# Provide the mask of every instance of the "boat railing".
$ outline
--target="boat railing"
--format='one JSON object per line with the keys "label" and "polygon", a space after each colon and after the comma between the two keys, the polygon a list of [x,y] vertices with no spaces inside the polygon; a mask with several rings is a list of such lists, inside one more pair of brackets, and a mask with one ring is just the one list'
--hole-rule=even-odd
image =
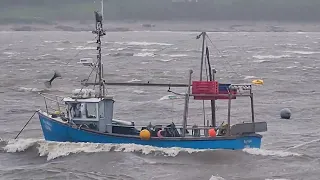
{"label": "boat railing", "polygon": [[[173,125],[175,126],[169,126],[173,124],[158,124],[158,123],[155,125],[132,125],[112,124],[107,124],[107,126],[119,127],[130,128],[134,128],[138,130],[148,129],[150,132],[150,130],[154,132],[152,133],[156,133],[160,130],[176,130],[182,138],[182,136],[184,127],[183,124],[175,124]],[[209,135],[209,131],[210,129],[214,129],[216,133],[218,133],[217,130],[219,129],[221,130],[225,128],[223,126],[215,127],[210,126],[192,125],[187,125],[187,128],[186,126],[185,131],[187,131],[191,130],[191,132],[185,133],[187,136],[191,136],[198,137],[203,136],[208,137]],[[227,130],[227,128],[224,129]],[[227,135],[227,133],[224,134]]]}
{"label": "boat railing", "polygon": [[55,111],[61,112],[62,107],[65,107],[65,103],[64,105],[63,100],[64,97],[58,95],[50,94],[41,92],[37,93],[42,96],[44,98],[44,102],[46,107],[46,111],[48,115],[49,113],[49,109]]}

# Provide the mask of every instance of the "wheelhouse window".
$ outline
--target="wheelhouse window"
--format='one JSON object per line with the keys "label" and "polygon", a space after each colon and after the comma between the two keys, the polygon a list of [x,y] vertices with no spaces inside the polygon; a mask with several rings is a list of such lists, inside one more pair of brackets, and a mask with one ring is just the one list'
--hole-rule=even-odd
{"label": "wheelhouse window", "polygon": [[88,118],[96,118],[97,111],[96,104],[97,103],[86,103],[87,114],[86,112],[87,119]]}

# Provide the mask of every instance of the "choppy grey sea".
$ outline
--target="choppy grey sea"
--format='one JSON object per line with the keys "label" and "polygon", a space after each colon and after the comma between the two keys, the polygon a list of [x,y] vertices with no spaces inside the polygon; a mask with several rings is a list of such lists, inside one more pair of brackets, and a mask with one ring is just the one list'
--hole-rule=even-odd
{"label": "choppy grey sea", "polygon": [[[199,151],[190,149],[170,148],[166,149],[135,145],[94,144],[86,143],[60,143],[44,141],[38,118],[34,117],[18,139],[13,139],[36,109],[45,107],[43,99],[37,92],[57,94],[62,96],[69,95],[73,89],[80,88],[80,81],[88,76],[91,70],[77,63],[80,58],[95,58],[94,35],[90,32],[73,32],[51,31],[26,32],[0,31],[0,38],[0,164],[0,179],[80,179],[163,180],[265,180],[269,179],[298,180],[318,180],[320,176],[320,124],[319,119],[320,103],[320,63],[320,32],[221,32],[207,33],[212,41],[207,41],[210,51],[211,64],[217,71],[216,78],[223,83],[250,83],[254,79],[264,79],[264,85],[254,86],[256,121],[267,121],[269,130],[263,134],[262,149],[246,149],[239,151],[213,150]],[[199,32],[177,31],[130,31],[126,32],[109,32],[103,39],[103,59],[105,80],[115,82],[172,82],[186,83],[189,68],[194,69],[194,78],[199,78],[201,41],[195,39]],[[115,87],[108,87],[108,93],[115,96],[115,118],[134,121],[138,124],[153,122],[182,122],[183,100],[178,98],[173,100],[168,98],[167,88],[141,87]],[[250,120],[250,99],[240,98],[232,103],[232,123]],[[189,116],[189,123],[203,124],[202,102],[191,101]],[[217,101],[217,119],[219,124],[227,118],[226,101]],[[55,69],[61,73],[63,79],[56,79],[51,89],[46,89],[43,82],[51,78]],[[293,116],[288,120],[280,119],[279,111],[283,108],[290,108]],[[207,103],[205,119],[210,118],[210,108]],[[185,89],[175,88],[175,92],[184,92]]]}

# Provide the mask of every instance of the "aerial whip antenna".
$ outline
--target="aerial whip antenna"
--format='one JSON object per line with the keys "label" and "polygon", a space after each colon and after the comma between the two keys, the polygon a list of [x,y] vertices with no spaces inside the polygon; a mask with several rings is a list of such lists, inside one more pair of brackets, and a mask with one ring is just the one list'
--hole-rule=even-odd
{"label": "aerial whip antenna", "polygon": [[101,0],[101,13],[103,20],[104,18],[104,0]]}

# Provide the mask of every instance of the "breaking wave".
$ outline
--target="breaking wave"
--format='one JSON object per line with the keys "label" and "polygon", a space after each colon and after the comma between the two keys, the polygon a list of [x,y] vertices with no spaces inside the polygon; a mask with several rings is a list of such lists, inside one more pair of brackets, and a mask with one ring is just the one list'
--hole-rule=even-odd
{"label": "breaking wave", "polygon": [[174,44],[165,43],[153,42],[137,42],[133,41],[131,42],[113,42],[116,44],[126,45],[141,46],[148,46],[155,45],[166,46],[170,46]]}
{"label": "breaking wave", "polygon": [[[64,157],[72,154],[83,153],[110,152],[110,151],[117,152],[135,152],[147,155],[150,154],[156,155],[169,156],[174,157],[183,152],[188,154],[197,153],[219,151],[217,150],[201,150],[185,148],[161,148],[150,146],[141,145],[133,144],[111,144],[89,143],[80,143],[58,142],[54,142],[46,141],[42,139],[13,139],[6,141],[0,141],[1,152],[14,153],[23,152],[31,149],[36,149],[39,156],[43,157],[47,157],[48,161],[55,159],[59,157]],[[242,151],[250,155],[269,156],[283,157],[298,156],[303,156],[300,154],[282,151],[278,151],[258,149],[245,149]],[[235,153],[239,153],[239,151],[235,151]]]}
{"label": "breaking wave", "polygon": [[225,180],[225,179],[219,176],[213,176],[213,174],[209,180]]}
{"label": "breaking wave", "polygon": [[154,153],[161,154],[165,156],[173,156],[173,157],[178,155],[180,151],[191,153],[195,152],[206,151],[204,150],[198,150],[182,148],[160,148],[149,146],[140,145],[132,144],[111,144],[89,143],[80,143],[58,142],[52,142],[43,140],[35,139],[19,139],[15,140],[10,140],[5,143],[7,143],[2,149],[6,152],[10,153],[23,152],[31,148],[35,148],[38,150],[39,156],[46,156],[48,161],[61,157],[67,156],[71,154],[84,153],[108,152],[112,151],[117,152],[138,152],[142,154],[150,154]]}
{"label": "breaking wave", "polygon": [[134,79],[132,79],[129,81],[126,82],[140,82],[141,80],[133,78]]}
{"label": "breaking wave", "polygon": [[144,57],[152,57],[156,56],[152,53],[145,52],[147,53],[138,53],[133,55],[133,56]]}
{"label": "breaking wave", "polygon": [[320,52],[308,51],[285,51],[287,52],[296,54],[309,55],[315,54],[319,54]]}
{"label": "breaking wave", "polygon": [[160,101],[174,99],[184,99],[184,97],[182,96],[170,95],[166,95],[162,97],[158,100]]}
{"label": "breaking wave", "polygon": [[249,79],[258,78],[256,76],[245,76],[244,79]]}
{"label": "breaking wave", "polygon": [[65,48],[54,48],[58,51],[62,51],[66,49]]}
{"label": "breaking wave", "polygon": [[190,55],[184,54],[163,54],[160,56],[164,56],[175,57],[187,57]]}
{"label": "breaking wave", "polygon": [[55,41],[45,40],[44,43],[57,43],[70,44],[71,42],[67,40],[63,40]]}
{"label": "breaking wave", "polygon": [[257,60],[252,61],[258,63],[271,62],[270,60],[260,59],[258,60]]}
{"label": "breaking wave", "polygon": [[302,156],[302,154],[294,153],[293,152],[281,151],[268,150],[253,148],[245,148],[247,149],[243,149],[243,151],[249,154],[254,155],[271,156],[281,157],[298,156]]}
{"label": "breaking wave", "polygon": [[16,89],[18,90],[16,91],[23,92],[45,92],[46,90],[45,89],[33,88],[24,87],[20,87]]}
{"label": "breaking wave", "polygon": [[287,58],[291,56],[289,55],[257,55],[253,56],[254,58],[259,59],[274,59]]}
{"label": "breaking wave", "polygon": [[94,50],[97,48],[95,47],[86,47],[82,46],[78,46],[74,49],[79,50]]}
{"label": "breaking wave", "polygon": [[147,52],[141,53],[125,52],[118,52],[116,53],[110,53],[106,55],[116,57],[124,56],[127,57],[133,56],[140,57],[155,57],[155,55],[156,54]]}

